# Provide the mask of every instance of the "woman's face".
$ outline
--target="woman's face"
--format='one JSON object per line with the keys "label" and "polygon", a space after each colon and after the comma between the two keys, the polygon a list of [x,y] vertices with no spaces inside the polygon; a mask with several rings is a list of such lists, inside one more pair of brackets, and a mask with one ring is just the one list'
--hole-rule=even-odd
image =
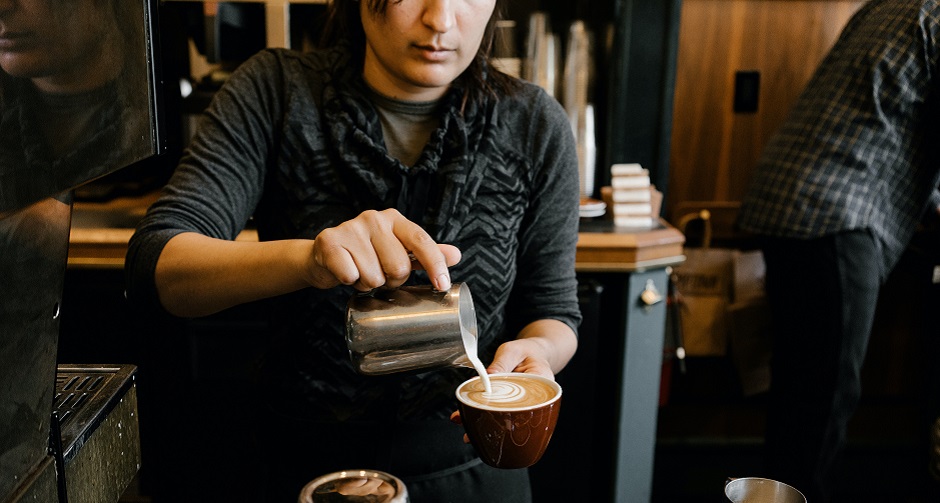
{"label": "woman's face", "polygon": [[113,17],[106,9],[106,2],[87,0],[0,0],[0,68],[14,77],[31,78],[39,88],[52,92],[82,91],[99,84],[102,79],[110,77],[113,72],[109,67],[120,67],[113,61],[108,61],[117,55],[110,47],[115,45],[115,38],[109,35],[116,29]]}
{"label": "woman's face", "polygon": [[431,101],[440,98],[452,83],[470,64],[476,56],[488,22],[493,12],[497,0],[390,0],[384,13],[373,14],[368,7],[369,0],[360,0],[360,12],[366,39],[364,66],[364,79],[377,91],[386,96],[407,101]]}

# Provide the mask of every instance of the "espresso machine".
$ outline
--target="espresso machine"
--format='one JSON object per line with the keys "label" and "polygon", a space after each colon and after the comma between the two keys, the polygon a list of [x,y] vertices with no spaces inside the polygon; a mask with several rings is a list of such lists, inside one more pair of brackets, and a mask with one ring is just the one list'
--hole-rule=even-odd
{"label": "espresso machine", "polygon": [[[57,80],[54,94],[48,89],[48,71],[34,65],[65,56],[61,50],[38,54],[43,48],[18,47],[15,39],[0,49],[0,231],[0,465],[0,502],[39,501],[105,502],[118,500],[137,472],[140,460],[135,366],[130,364],[65,364],[56,361],[62,293],[67,262],[73,190],[81,185],[157,155],[161,146],[157,117],[155,49],[155,3],[148,0],[51,4],[42,22],[58,22],[77,31],[85,29],[87,20],[114,30],[113,44],[102,44],[95,76],[101,76],[100,87],[88,91],[88,78],[70,88],[66,77]],[[7,30],[16,30],[17,16],[2,19]],[[39,30],[49,39],[65,35],[61,30]]]}

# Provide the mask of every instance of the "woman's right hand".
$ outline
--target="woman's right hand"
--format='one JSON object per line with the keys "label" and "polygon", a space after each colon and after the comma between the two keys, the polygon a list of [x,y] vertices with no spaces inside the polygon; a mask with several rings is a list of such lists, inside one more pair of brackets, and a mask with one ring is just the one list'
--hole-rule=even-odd
{"label": "woman's right hand", "polygon": [[367,210],[356,217],[337,226],[323,230],[315,239],[311,255],[307,281],[316,288],[331,288],[340,284],[352,286],[360,291],[367,291],[377,288],[395,288],[402,285],[408,278],[413,270],[420,269],[426,270],[434,288],[442,291],[450,288],[451,282],[448,268],[460,261],[461,253],[455,246],[436,243],[426,231],[394,209],[380,210]]}

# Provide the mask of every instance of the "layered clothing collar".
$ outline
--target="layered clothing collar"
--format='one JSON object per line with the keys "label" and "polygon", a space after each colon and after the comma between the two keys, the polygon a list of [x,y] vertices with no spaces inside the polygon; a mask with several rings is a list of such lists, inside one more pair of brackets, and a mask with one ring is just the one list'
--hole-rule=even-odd
{"label": "layered clothing collar", "polygon": [[384,144],[381,124],[357,67],[337,60],[323,93],[326,131],[341,163],[341,175],[348,187],[358,188],[352,194],[364,208],[395,208],[410,219],[418,223],[438,242],[453,242],[459,234],[492,157],[481,147],[485,144],[484,131],[496,129],[486,127],[492,116],[492,99],[477,104],[464,99],[465,91],[454,86],[443,96],[439,107],[440,125],[431,135],[418,161],[411,167],[390,156]]}

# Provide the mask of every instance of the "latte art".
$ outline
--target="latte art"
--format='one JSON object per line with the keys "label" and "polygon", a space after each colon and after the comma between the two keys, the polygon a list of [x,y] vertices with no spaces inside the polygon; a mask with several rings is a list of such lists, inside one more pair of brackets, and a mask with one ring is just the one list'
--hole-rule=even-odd
{"label": "latte art", "polygon": [[508,403],[521,401],[525,399],[526,391],[524,387],[518,383],[514,382],[503,381],[497,383],[493,388],[491,393],[483,392],[479,397],[491,402]]}
{"label": "latte art", "polygon": [[490,375],[492,392],[487,393],[481,380],[477,379],[468,382],[459,389],[458,394],[461,400],[471,405],[487,408],[496,408],[503,409],[529,407],[545,403],[556,396],[556,390],[552,385],[537,378],[517,375],[510,376]]}

